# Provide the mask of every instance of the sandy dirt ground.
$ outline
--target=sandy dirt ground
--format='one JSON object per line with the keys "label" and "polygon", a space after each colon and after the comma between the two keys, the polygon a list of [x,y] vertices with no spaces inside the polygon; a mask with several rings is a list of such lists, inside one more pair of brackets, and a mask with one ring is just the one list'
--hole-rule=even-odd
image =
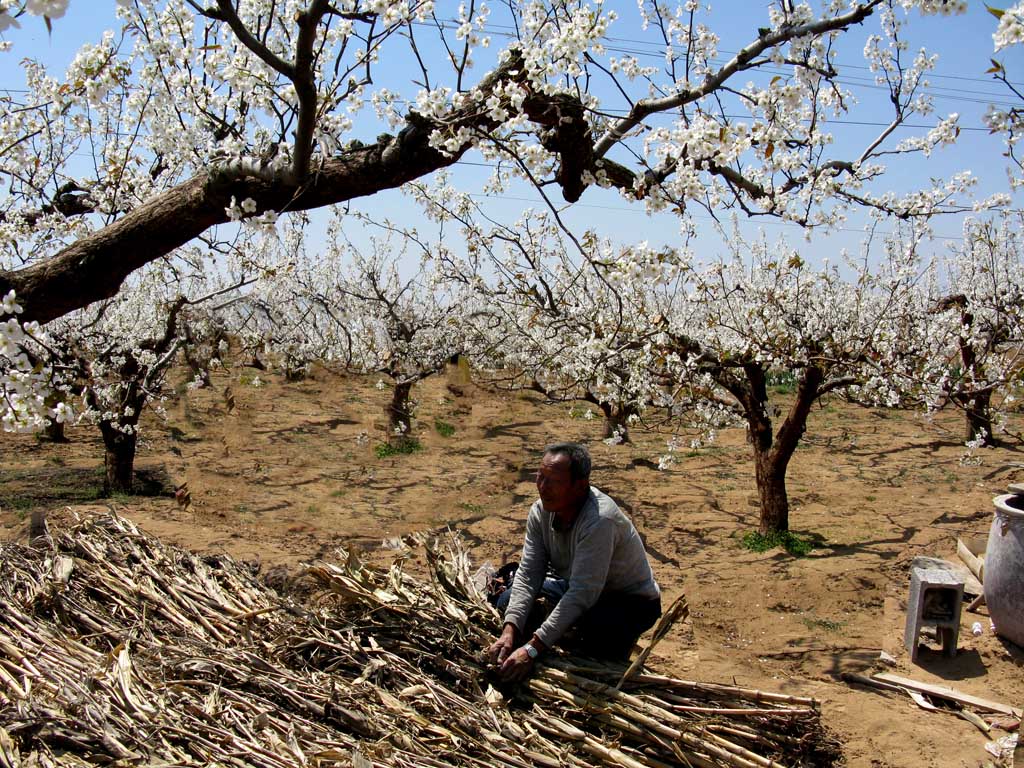
{"label": "sandy dirt ground", "polygon": [[[493,392],[458,380],[458,370],[426,381],[413,392],[419,403],[414,431],[424,448],[415,454],[377,458],[389,390],[377,388],[375,379],[341,377],[320,370],[296,384],[246,367],[219,372],[212,388],[188,392],[168,403],[168,420],[147,419],[136,469],[165,488],[187,482],[193,505],[182,510],[169,495],[97,497],[103,454],[96,428],[74,428],[67,444],[46,444],[24,435],[0,440],[0,537],[25,538],[32,509],[48,508],[55,520],[71,511],[115,509],[169,542],[260,562],[266,571],[297,573],[303,562],[337,557],[338,548],[359,548],[373,562],[390,557],[382,543],[394,536],[448,526],[463,533],[477,561],[498,564],[518,556],[528,507],[536,495],[532,480],[542,445],[560,438],[589,442],[595,461],[593,482],[619,501],[643,535],[668,602],[684,592],[692,613],[652,654],[652,666],[680,677],[814,696],[821,701],[825,723],[841,737],[850,768],[975,768],[993,760],[983,746],[1004,731],[986,735],[953,714],[925,711],[904,695],[849,685],[841,675],[885,670],[1017,706],[1024,704],[1024,650],[994,636],[986,615],[964,613],[956,659],[925,648],[914,665],[902,644],[911,562],[919,554],[955,560],[956,537],[986,536],[992,517],[991,499],[1013,481],[1024,480],[1024,451],[1005,448],[982,450],[979,463],[963,463],[960,419],[949,413],[930,423],[910,412],[860,408],[836,401],[817,407],[789,472],[792,529],[818,543],[809,555],[797,558],[778,550],[755,554],[740,546],[743,534],[757,527],[757,505],[750,452],[742,430],[725,430],[712,446],[683,456],[670,471],[656,469],[667,435],[638,427],[631,445],[602,444],[600,419],[582,419],[582,405],[545,403],[537,394]],[[231,385],[235,406],[229,411],[222,390]],[[970,632],[974,620],[986,628],[980,637]],[[896,662],[879,661],[883,651]]]}

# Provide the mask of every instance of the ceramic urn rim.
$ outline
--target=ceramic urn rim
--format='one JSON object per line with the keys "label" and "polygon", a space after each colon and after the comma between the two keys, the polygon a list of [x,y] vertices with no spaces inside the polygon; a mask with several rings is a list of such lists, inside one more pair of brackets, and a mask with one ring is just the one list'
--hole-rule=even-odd
{"label": "ceramic urn rim", "polygon": [[999,512],[1024,521],[1024,509],[1017,508],[1009,505],[1008,500],[1016,498],[1021,499],[1024,504],[1024,498],[1017,494],[1003,494],[993,498],[993,503]]}

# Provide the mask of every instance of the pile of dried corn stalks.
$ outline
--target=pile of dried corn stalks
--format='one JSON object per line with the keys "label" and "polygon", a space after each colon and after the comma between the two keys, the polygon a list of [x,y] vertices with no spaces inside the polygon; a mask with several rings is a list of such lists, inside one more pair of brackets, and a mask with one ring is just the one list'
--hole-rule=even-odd
{"label": "pile of dried corn stalks", "polygon": [[362,768],[385,766],[722,766],[831,765],[839,753],[811,700],[638,673],[616,690],[622,670],[551,655],[527,684],[499,694],[479,655],[498,629],[498,618],[470,583],[468,558],[453,539],[438,539],[425,549],[435,577],[420,581],[403,572],[400,560],[387,572],[373,572],[351,559],[343,565],[315,564],[307,576],[323,590],[300,602],[282,597],[259,582],[249,567],[225,557],[202,557],[145,535],[126,519],[112,516],[84,520],[33,549],[12,544],[0,546],[0,766],[110,764],[260,766],[341,765]]}

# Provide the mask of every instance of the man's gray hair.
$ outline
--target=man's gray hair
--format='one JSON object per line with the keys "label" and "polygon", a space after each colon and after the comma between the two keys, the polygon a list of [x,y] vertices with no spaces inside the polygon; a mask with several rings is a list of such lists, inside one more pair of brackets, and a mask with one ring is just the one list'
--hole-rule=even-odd
{"label": "man's gray hair", "polygon": [[580,479],[589,480],[591,472],[592,462],[588,449],[582,444],[570,442],[560,442],[547,445],[544,450],[544,454],[563,454],[569,457],[570,477],[573,481]]}

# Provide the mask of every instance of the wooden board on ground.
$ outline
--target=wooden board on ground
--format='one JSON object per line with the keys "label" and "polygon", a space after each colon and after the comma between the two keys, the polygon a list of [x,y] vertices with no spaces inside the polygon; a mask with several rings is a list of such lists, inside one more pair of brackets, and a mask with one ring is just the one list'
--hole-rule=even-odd
{"label": "wooden board on ground", "polygon": [[987,539],[984,543],[979,553],[977,541],[970,542],[957,538],[957,554],[959,558],[970,571],[982,582],[984,581],[984,562],[987,545]]}
{"label": "wooden board on ground", "polygon": [[1022,718],[1022,710],[1003,703],[989,700],[960,692],[950,687],[922,682],[890,673],[878,673],[872,676],[874,679],[904,687],[908,689],[958,702],[985,711],[1011,715],[1018,718]]}

